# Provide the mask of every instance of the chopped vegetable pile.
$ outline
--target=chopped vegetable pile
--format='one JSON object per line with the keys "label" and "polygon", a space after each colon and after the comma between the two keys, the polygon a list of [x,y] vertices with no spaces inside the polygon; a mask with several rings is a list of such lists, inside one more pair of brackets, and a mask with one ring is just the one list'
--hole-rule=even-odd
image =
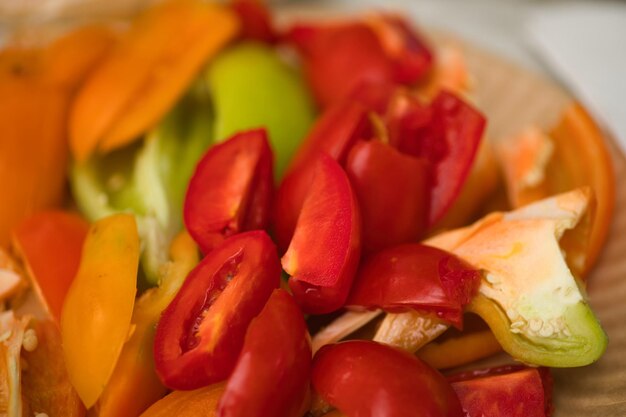
{"label": "chopped vegetable pile", "polygon": [[[472,79],[460,45],[434,45],[400,16],[382,13],[334,21],[312,20],[276,26],[271,12],[258,0],[234,0],[227,4],[190,0],[167,0],[144,11],[126,26],[99,24],[79,28],[43,46],[6,45],[0,52],[0,174],[4,196],[0,217],[0,416],[131,417],[183,416],[256,417],[550,416],[553,412],[550,367],[577,367],[594,363],[606,349],[607,337],[586,300],[586,277],[604,244],[613,203],[614,177],[598,130],[580,106],[568,109],[551,133],[534,126],[494,146],[486,134],[489,121],[472,99]],[[567,141],[594,155],[596,170],[581,176]],[[480,370],[473,362],[500,353],[499,366]]]}

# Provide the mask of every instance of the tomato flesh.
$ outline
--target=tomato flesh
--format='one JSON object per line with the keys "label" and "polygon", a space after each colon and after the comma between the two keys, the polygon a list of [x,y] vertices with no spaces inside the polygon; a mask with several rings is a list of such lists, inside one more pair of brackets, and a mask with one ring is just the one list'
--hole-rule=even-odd
{"label": "tomato flesh", "polygon": [[263,129],[243,132],[235,135],[228,140],[209,149],[199,162],[189,184],[184,205],[184,219],[187,229],[204,253],[208,253],[225,238],[247,230],[264,229],[268,226],[273,188],[273,169],[272,154],[267,138],[267,132]]}
{"label": "tomato flesh", "polygon": [[480,282],[480,272],[452,254],[430,246],[415,243],[395,246],[382,251],[369,258],[360,268],[348,301],[347,306],[359,306],[369,308],[381,308],[393,312],[402,312],[409,308],[436,314],[440,318],[460,327],[462,323],[463,307],[468,304],[476,293]]}
{"label": "tomato flesh", "polygon": [[165,310],[157,326],[154,345],[154,352],[156,371],[165,386],[174,389],[194,389],[226,379],[233,369],[242,346],[249,323],[262,309],[274,288],[279,286],[280,266],[275,247],[264,231],[253,231],[239,234],[227,239],[206,256],[189,275],[177,295]]}

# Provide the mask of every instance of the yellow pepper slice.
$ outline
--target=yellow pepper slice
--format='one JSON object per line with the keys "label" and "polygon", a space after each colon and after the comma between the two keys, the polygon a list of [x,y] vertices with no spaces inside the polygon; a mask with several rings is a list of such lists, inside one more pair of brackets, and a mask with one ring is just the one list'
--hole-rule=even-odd
{"label": "yellow pepper slice", "polygon": [[140,249],[136,223],[133,215],[119,214],[102,219],[91,226],[83,247],[82,257],[78,272],[66,296],[61,317],[61,332],[65,359],[70,380],[87,408],[94,405],[112,374],[123,345],[128,338],[136,291],[136,281]]}
{"label": "yellow pepper slice", "polygon": [[161,383],[155,371],[152,349],[156,325],[161,313],[173,299],[188,274],[199,261],[199,254],[195,243],[185,231],[173,240],[170,250],[170,263],[166,264],[159,287],[149,290],[141,296],[136,303],[132,318],[133,334],[124,346],[114,371],[97,405],[99,417],[136,417],[168,391]]}
{"label": "yellow pepper slice", "polygon": [[198,416],[211,417],[215,417],[217,405],[224,391],[225,385],[223,382],[205,387],[192,391],[175,391],[160,400],[150,407],[141,417],[168,417],[172,416],[183,417],[194,417]]}

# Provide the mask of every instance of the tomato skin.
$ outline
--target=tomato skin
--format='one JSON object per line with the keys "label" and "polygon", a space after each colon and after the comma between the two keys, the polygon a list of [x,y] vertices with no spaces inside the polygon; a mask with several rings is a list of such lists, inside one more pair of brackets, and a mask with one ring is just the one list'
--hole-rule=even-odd
{"label": "tomato skin", "polygon": [[274,203],[274,228],[279,248],[284,252],[288,247],[294,232],[298,218],[308,191],[315,175],[316,161],[321,151],[343,164],[351,147],[360,139],[367,138],[370,134],[370,127],[367,118],[367,109],[362,105],[353,101],[346,100],[327,109],[319,118],[295,155],[278,189]]}
{"label": "tomato skin", "polygon": [[381,308],[391,311],[402,311],[408,308],[432,312],[440,318],[449,321],[460,328],[462,322],[463,306],[468,304],[476,293],[480,282],[480,273],[469,265],[452,254],[436,248],[416,243],[395,246],[384,250],[372,256],[361,266],[354,283],[347,305],[371,308]]}
{"label": "tomato skin", "polygon": [[433,164],[434,172],[428,223],[430,227],[443,217],[459,195],[472,167],[486,124],[485,116],[451,92],[441,91],[427,107],[413,97],[407,95],[397,98],[395,103],[391,104],[385,120],[389,130],[390,141],[400,152],[425,158]]}
{"label": "tomato skin", "polygon": [[305,313],[320,314],[336,310],[344,304],[354,278],[360,257],[361,234],[360,215],[357,201],[346,173],[336,161],[324,154],[320,154],[314,180],[309,190],[296,226],[295,232],[288,249],[281,260],[284,269],[290,276],[289,285],[296,300]]}
{"label": "tomato skin", "polygon": [[529,368],[522,366],[504,366],[506,367],[495,368],[454,375],[448,378],[459,398],[466,416],[473,417],[546,417],[551,416],[552,408],[551,400],[552,380],[549,368]]}
{"label": "tomato skin", "polygon": [[251,323],[236,367],[228,382],[217,411],[218,417],[260,417],[264,416],[283,417],[302,417],[308,395],[311,366],[311,348],[307,329],[302,313],[293,299],[285,290],[278,289],[273,292],[263,310]]}
{"label": "tomato skin", "polygon": [[255,40],[268,43],[274,43],[277,39],[277,35],[273,26],[271,15],[264,2],[259,0],[233,0],[230,5],[239,18],[242,22],[241,27],[241,35],[243,38]]}
{"label": "tomato skin", "polygon": [[169,388],[185,390],[194,389],[226,379],[233,369],[243,344],[246,331],[250,322],[262,309],[274,288],[278,288],[280,277],[280,265],[275,246],[264,231],[252,231],[230,237],[208,254],[189,275],[177,295],[164,311],[157,326],[154,345],[154,354],[156,370],[162,382]]}
{"label": "tomato skin", "polygon": [[394,245],[418,240],[426,230],[427,214],[430,190],[430,166],[426,160],[401,153],[389,145],[377,140],[362,142],[355,145],[350,152],[346,165],[346,170],[357,195],[362,216],[362,236],[364,251],[373,252]]}
{"label": "tomato skin", "polygon": [[350,341],[324,346],[315,356],[313,363],[312,383],[317,394],[348,417],[413,417],[417,415],[432,417],[463,417],[462,410],[458,398],[450,385],[442,375],[411,354],[388,346],[369,341]]}
{"label": "tomato skin", "polygon": [[406,22],[399,18],[382,15],[370,17],[361,21],[352,21],[344,23],[320,25],[298,24],[292,27],[285,36],[287,41],[294,45],[303,56],[305,74],[320,106],[326,107],[349,96],[354,89],[365,83],[390,83],[413,84],[427,74],[432,65],[432,55],[429,49],[416,33],[412,32]]}
{"label": "tomato skin", "polygon": [[225,238],[246,230],[264,229],[268,227],[273,189],[273,158],[265,129],[258,129],[239,133],[227,140],[210,148],[200,161],[189,183],[184,205],[184,222],[189,232],[204,253],[208,253]]}

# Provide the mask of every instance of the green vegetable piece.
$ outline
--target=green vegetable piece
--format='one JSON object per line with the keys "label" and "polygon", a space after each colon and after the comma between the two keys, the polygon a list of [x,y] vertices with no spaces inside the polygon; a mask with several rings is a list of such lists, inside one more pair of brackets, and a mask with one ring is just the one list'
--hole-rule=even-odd
{"label": "green vegetable piece", "polygon": [[267,127],[276,158],[276,177],[280,178],[293,154],[307,133],[315,117],[313,101],[305,84],[298,72],[282,60],[274,49],[260,43],[244,42],[225,50],[211,63],[207,75],[214,102],[215,116],[215,137],[217,141],[222,141],[239,131],[259,127]]}
{"label": "green vegetable piece", "polygon": [[591,197],[589,189],[579,189],[540,201],[505,214],[493,214],[475,225],[432,238],[426,243],[449,250],[484,272],[477,296],[467,308],[484,319],[505,351],[518,360],[529,364],[554,367],[572,367],[588,365],[601,357],[607,346],[607,337],[587,302],[584,286],[575,276],[580,267],[576,264],[579,254],[572,249],[568,252],[561,244],[566,233],[575,233],[579,239],[582,235],[578,233],[590,224],[588,206]]}
{"label": "green vegetable piece", "polygon": [[92,221],[119,212],[133,212],[137,217],[137,222],[142,244],[142,265],[145,276],[150,284],[158,283],[160,267],[168,261],[168,248],[171,240],[182,227],[182,207],[187,184],[201,156],[211,143],[213,127],[211,105],[205,85],[199,82],[144,140],[106,155],[94,157],[83,165],[74,165],[71,175],[71,185],[76,202],[83,213]]}

